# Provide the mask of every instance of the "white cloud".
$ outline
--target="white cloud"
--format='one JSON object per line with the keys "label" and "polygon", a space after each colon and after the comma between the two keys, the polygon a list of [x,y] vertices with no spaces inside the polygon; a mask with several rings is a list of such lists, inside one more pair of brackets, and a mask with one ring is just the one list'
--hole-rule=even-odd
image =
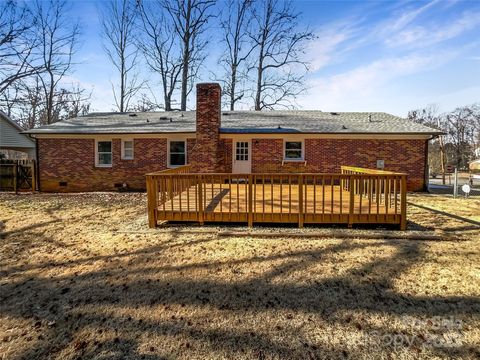
{"label": "white cloud", "polygon": [[475,13],[469,12],[464,14],[459,19],[449,24],[445,24],[425,26],[415,26],[404,30],[386,39],[385,43],[390,47],[404,46],[419,47],[423,47],[428,46],[451,39],[460,35],[465,32],[480,26],[480,12]]}
{"label": "white cloud", "polygon": [[395,99],[391,99],[387,103],[379,102],[378,98],[384,98],[385,86],[398,78],[431,69],[442,65],[458,55],[458,51],[451,51],[441,53],[421,55],[417,54],[396,58],[387,58],[375,61],[367,65],[360,66],[349,71],[324,78],[311,78],[307,85],[310,90],[308,94],[298,99],[298,104],[305,109],[312,109],[344,111],[388,111]]}
{"label": "white cloud", "polygon": [[309,43],[307,50],[307,57],[310,62],[310,70],[315,71],[320,70],[331,63],[339,57],[345,48],[342,51],[342,46],[346,45],[347,41],[351,39],[359,32],[353,19],[339,23],[330,23],[316,31],[315,34],[317,38]]}
{"label": "white cloud", "polygon": [[405,10],[402,5],[402,10],[394,13],[386,19],[376,25],[368,36],[364,40],[365,42],[374,41],[382,41],[401,31],[411,24],[423,14],[440,2],[439,0],[434,0],[420,7]]}
{"label": "white cloud", "polygon": [[404,12],[399,16],[391,23],[390,30],[392,31],[396,31],[400,30],[411,23],[419,17],[420,15],[440,2],[439,0],[434,0],[418,8]]}
{"label": "white cloud", "polygon": [[[311,42],[307,50],[307,57],[310,62],[310,70],[317,71],[329,65],[343,60],[346,54],[365,46],[373,44],[387,44],[391,46],[397,43],[401,43],[405,44],[414,41],[414,36],[418,36],[419,27],[410,28],[415,21],[433,7],[441,2],[438,0],[434,0],[422,6],[418,7],[406,9],[402,7],[400,11],[393,11],[392,15],[373,26],[368,20],[368,13],[359,13],[345,20],[331,22],[326,24],[316,31],[317,39]],[[438,35],[440,41],[441,37],[455,36],[455,34],[462,31],[476,22],[476,19],[461,19],[453,26]],[[428,34],[429,30],[421,28],[423,33]],[[400,40],[395,38],[400,36]]]}

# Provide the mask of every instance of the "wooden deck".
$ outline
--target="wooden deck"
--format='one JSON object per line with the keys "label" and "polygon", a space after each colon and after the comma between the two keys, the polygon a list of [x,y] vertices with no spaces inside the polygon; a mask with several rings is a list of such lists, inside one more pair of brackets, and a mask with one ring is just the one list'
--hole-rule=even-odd
{"label": "wooden deck", "polygon": [[297,223],[301,226],[306,223],[342,223],[351,226],[356,223],[374,223],[397,224],[403,228],[405,224],[405,202],[404,175],[379,172],[354,174],[350,173],[334,174],[194,174],[169,172],[150,175],[148,181],[150,226],[155,226],[159,220],[177,221],[216,222],[245,222],[250,225],[261,222],[268,223]]}

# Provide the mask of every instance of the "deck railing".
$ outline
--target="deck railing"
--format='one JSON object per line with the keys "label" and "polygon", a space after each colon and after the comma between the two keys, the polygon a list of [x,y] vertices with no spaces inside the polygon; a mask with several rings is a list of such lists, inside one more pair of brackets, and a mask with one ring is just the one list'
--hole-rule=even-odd
{"label": "deck railing", "polygon": [[296,174],[224,174],[196,174],[188,173],[188,168],[148,174],[147,181],[149,227],[155,227],[159,221],[193,221],[201,223],[208,222],[246,222],[250,227],[254,223],[297,223],[301,227],[307,223],[342,223],[351,226],[356,223],[374,223],[397,224],[404,230],[406,226],[406,174],[383,172],[370,173],[368,169],[350,168],[344,167],[341,174],[318,174],[314,173]]}

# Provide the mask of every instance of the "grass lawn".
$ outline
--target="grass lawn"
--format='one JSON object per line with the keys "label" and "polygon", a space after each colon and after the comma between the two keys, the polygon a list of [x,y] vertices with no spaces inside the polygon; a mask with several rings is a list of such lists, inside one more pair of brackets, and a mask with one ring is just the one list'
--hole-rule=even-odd
{"label": "grass lawn", "polygon": [[[446,238],[441,241],[400,240],[288,238],[288,231],[312,232],[320,229],[256,228],[258,232],[281,231],[286,236],[276,238],[220,237],[215,233],[221,227],[169,226],[150,231],[146,226],[146,194],[94,194],[71,195],[26,195],[0,194],[0,345],[1,359],[175,359],[253,359],[384,358],[414,359],[436,357],[479,358],[480,351],[480,200],[416,194],[409,196],[409,229],[422,231],[439,230]],[[352,234],[364,234],[370,230],[352,230]]]}

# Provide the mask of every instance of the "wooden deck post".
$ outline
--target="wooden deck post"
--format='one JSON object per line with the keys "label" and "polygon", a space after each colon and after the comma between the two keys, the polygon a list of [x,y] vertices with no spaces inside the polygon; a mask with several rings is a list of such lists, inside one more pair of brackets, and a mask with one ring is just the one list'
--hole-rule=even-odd
{"label": "wooden deck post", "polygon": [[156,218],[157,211],[156,206],[157,208],[157,193],[158,191],[156,181],[153,176],[147,175],[146,183],[147,187],[147,194],[148,216],[148,222],[150,228],[155,228],[157,224],[157,216]]}
{"label": "wooden deck post", "polygon": [[197,181],[198,187],[197,185],[198,197],[198,220],[200,224],[200,225],[204,225],[204,218],[203,199],[203,185],[202,187],[203,178],[201,175],[197,175]]}
{"label": "wooden deck post", "polygon": [[298,224],[299,228],[303,228],[304,223],[303,198],[303,181],[304,179],[302,174],[300,174],[298,180],[298,191],[299,205]]}
{"label": "wooden deck post", "polygon": [[406,230],[407,226],[407,188],[406,175],[402,175],[401,178],[401,218],[400,229],[402,230]]}
{"label": "wooden deck post", "polygon": [[250,174],[248,177],[248,227],[252,227],[253,225],[253,175]]}
{"label": "wooden deck post", "polygon": [[354,203],[355,197],[354,199],[355,191],[355,185],[354,187],[355,180],[353,175],[350,175],[349,180],[350,185],[349,190],[349,209],[348,226],[350,229],[353,225],[354,209]]}

